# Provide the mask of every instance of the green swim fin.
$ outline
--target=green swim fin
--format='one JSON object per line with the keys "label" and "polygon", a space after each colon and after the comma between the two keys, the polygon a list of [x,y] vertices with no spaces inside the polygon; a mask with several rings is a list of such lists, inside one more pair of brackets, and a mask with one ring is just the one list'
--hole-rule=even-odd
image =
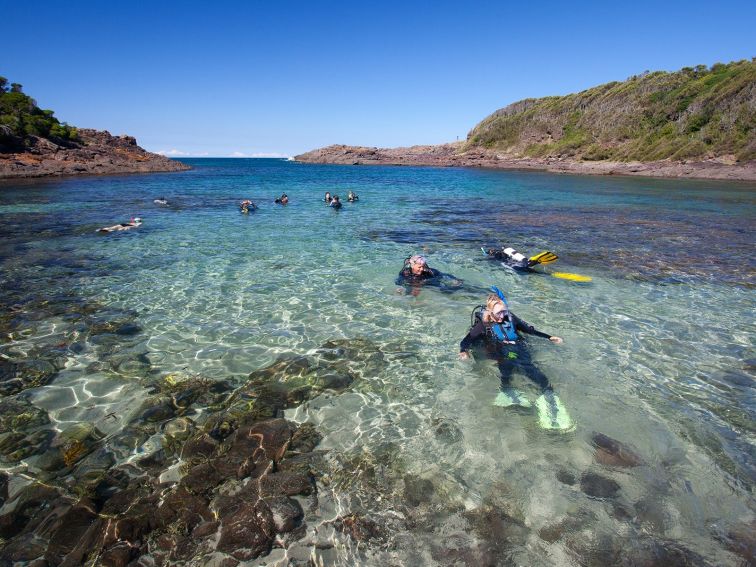
{"label": "green swim fin", "polygon": [[499,407],[504,407],[517,406],[525,408],[531,408],[531,402],[525,397],[524,393],[514,388],[504,388],[496,397],[493,404]]}
{"label": "green swim fin", "polygon": [[539,424],[543,429],[565,432],[574,429],[575,424],[566,409],[558,395],[552,391],[547,391],[536,399],[535,404],[538,412]]}
{"label": "green swim fin", "polygon": [[558,256],[553,253],[548,251],[544,251],[529,258],[529,262],[533,264],[545,264],[553,262],[557,260]]}

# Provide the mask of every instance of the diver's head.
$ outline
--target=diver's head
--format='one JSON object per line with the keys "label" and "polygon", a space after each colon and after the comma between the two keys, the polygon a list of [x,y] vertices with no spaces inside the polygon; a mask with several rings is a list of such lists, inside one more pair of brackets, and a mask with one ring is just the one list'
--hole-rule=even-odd
{"label": "diver's head", "polygon": [[487,300],[486,307],[487,317],[489,321],[496,322],[502,322],[508,315],[508,306],[495,294],[490,294]]}
{"label": "diver's head", "polygon": [[409,264],[411,271],[414,275],[418,275],[422,274],[427,267],[427,262],[425,258],[421,255],[414,255],[409,258]]}

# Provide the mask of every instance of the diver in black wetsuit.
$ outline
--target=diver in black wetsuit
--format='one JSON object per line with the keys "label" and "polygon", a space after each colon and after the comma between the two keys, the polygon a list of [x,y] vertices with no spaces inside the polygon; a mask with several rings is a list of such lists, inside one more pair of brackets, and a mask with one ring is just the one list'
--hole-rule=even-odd
{"label": "diver in black wetsuit", "polygon": [[335,209],[339,209],[343,206],[338,195],[334,195],[331,201],[329,206]]}
{"label": "diver in black wetsuit", "polygon": [[[427,261],[422,255],[414,255],[405,259],[403,268],[400,272],[395,283],[399,286],[404,286],[396,290],[401,293],[409,293],[415,296],[419,294],[420,288],[426,285],[433,285],[443,291],[449,292],[461,289],[463,282],[453,276],[441,272],[428,266]],[[448,284],[443,281],[446,279],[450,280]]]}
{"label": "diver in black wetsuit", "polygon": [[528,272],[532,272],[534,267],[538,265],[550,263],[558,259],[557,255],[549,251],[542,252],[530,258],[526,257],[510,247],[502,248],[482,248],[483,252],[492,260],[497,260],[518,271]]}
{"label": "diver in black wetsuit", "polygon": [[463,359],[469,358],[468,350],[475,344],[483,343],[488,357],[496,361],[500,372],[502,389],[509,386],[515,366],[519,368],[543,391],[552,390],[549,380],[532,362],[528,349],[519,333],[529,334],[549,339],[553,343],[559,344],[563,342],[562,338],[539,331],[509,311],[505,302],[497,294],[490,294],[485,307],[479,306],[474,312],[473,323],[469,331],[460,344],[459,356]]}

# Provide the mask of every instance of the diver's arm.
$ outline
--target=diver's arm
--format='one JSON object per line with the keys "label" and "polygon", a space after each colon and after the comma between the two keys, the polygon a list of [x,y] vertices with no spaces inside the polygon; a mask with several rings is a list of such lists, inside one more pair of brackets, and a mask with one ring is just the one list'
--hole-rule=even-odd
{"label": "diver's arm", "polygon": [[520,331],[524,333],[540,337],[551,339],[552,335],[539,331],[532,325],[524,321],[516,316],[517,315],[512,314],[512,318],[515,324],[515,328]]}
{"label": "diver's arm", "polygon": [[470,349],[471,346],[485,334],[485,327],[484,322],[478,321],[470,330],[460,343],[460,352],[464,352]]}

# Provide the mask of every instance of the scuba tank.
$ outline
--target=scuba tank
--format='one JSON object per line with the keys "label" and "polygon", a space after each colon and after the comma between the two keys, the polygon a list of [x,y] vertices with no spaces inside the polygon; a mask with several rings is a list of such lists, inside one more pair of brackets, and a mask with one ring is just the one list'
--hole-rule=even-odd
{"label": "scuba tank", "polygon": [[507,259],[507,263],[513,267],[522,268],[527,268],[531,266],[527,257],[513,249],[512,247],[507,247],[509,248],[504,248],[501,252]]}

